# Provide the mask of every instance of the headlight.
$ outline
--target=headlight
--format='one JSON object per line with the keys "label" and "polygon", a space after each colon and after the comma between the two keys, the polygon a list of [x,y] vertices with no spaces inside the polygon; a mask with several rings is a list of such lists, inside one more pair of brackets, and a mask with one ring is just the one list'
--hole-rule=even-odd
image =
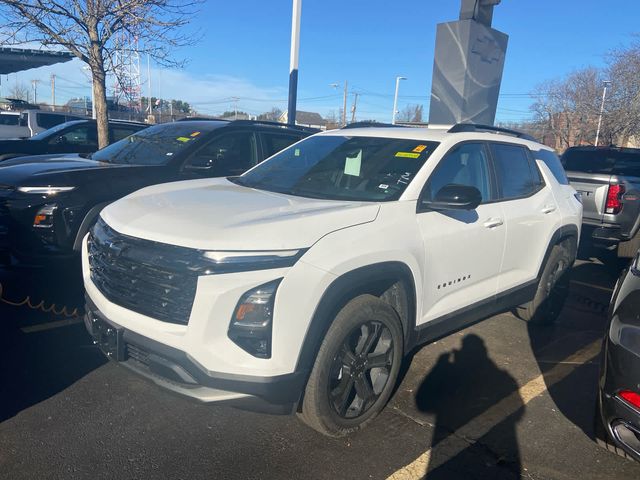
{"label": "headlight", "polygon": [[59,186],[30,186],[28,187],[19,187],[18,190],[23,193],[35,194],[50,195],[54,195],[58,193],[66,192],[74,190],[77,187],[71,186],[65,186],[67,187]]}
{"label": "headlight", "polygon": [[228,336],[235,343],[250,354],[259,358],[271,358],[271,338],[274,303],[276,290],[282,279],[264,284],[246,292],[241,298],[236,307],[229,327]]}
{"label": "headlight", "polygon": [[289,267],[295,264],[298,259],[305,253],[307,249],[296,249],[294,250],[245,251],[210,251],[203,254],[204,258],[211,262],[214,273],[221,273],[251,270],[257,270]]}
{"label": "headlight", "polygon": [[54,214],[57,209],[57,204],[47,204],[38,210],[34,218],[33,227],[38,228],[45,228],[49,229],[53,228],[54,224]]}

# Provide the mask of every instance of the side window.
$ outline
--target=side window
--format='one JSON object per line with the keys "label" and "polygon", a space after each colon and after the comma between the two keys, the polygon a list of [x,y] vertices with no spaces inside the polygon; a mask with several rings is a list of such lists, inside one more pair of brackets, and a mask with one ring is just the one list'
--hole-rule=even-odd
{"label": "side window", "polygon": [[208,170],[208,175],[215,176],[238,175],[243,173],[250,168],[256,165],[257,161],[256,154],[256,144],[255,135],[251,132],[233,132],[235,133],[224,134],[216,138],[192,155],[185,163],[185,168],[195,170]]}
{"label": "side window", "polygon": [[19,122],[19,115],[3,114],[5,115],[0,115],[0,125],[3,125],[18,126]]}
{"label": "side window", "polygon": [[112,143],[123,139],[135,133],[138,129],[122,126],[114,126],[112,129]]}
{"label": "side window", "polygon": [[442,159],[428,180],[424,198],[433,200],[440,189],[448,184],[456,184],[476,187],[481,192],[483,203],[493,200],[489,163],[483,143],[465,143],[456,147]]}
{"label": "side window", "polygon": [[542,182],[539,171],[531,164],[526,148],[517,145],[499,144],[490,144],[499,185],[501,199],[511,199],[525,197],[533,193],[538,190]]}
{"label": "side window", "polygon": [[61,115],[42,113],[37,113],[37,122],[38,126],[47,129],[51,128],[65,122],[65,116]]}
{"label": "side window", "polygon": [[553,152],[549,150],[541,150],[533,153],[536,160],[540,160],[544,162],[550,170],[558,182],[559,183],[564,185],[568,185],[569,181],[566,175],[566,173],[562,165],[558,156]]}
{"label": "side window", "polygon": [[270,133],[261,133],[263,143],[264,157],[265,159],[284,149],[301,139],[299,136]]}
{"label": "side window", "polygon": [[97,135],[95,127],[87,125],[81,125],[79,126],[71,127],[61,134],[54,137],[50,143],[74,145],[89,145],[97,143]]}

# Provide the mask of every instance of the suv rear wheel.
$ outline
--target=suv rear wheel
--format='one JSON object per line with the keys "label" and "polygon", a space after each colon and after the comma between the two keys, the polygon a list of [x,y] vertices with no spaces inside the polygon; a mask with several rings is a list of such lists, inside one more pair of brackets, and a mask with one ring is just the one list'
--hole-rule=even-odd
{"label": "suv rear wheel", "polygon": [[561,311],[568,295],[569,287],[569,273],[571,265],[571,259],[567,249],[560,243],[554,246],[545,265],[534,299],[516,308],[514,313],[523,320],[543,324],[549,324],[554,323]]}
{"label": "suv rear wheel", "polygon": [[400,320],[394,309],[377,297],[370,295],[360,295],[343,307],[336,316],[322,343],[306,387],[300,417],[308,425],[323,434],[336,437],[344,436],[361,428],[378,414],[386,404],[395,386],[403,356],[403,334]]}

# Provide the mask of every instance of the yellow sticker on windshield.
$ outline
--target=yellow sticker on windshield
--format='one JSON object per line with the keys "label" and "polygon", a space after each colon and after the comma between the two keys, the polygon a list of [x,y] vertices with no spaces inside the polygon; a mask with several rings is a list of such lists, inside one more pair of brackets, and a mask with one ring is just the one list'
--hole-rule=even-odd
{"label": "yellow sticker on windshield", "polygon": [[194,131],[191,135],[190,133],[190,137],[195,137],[199,135],[200,135],[201,132],[197,131],[195,133]]}
{"label": "yellow sticker on windshield", "polygon": [[413,149],[412,152],[420,153],[424,151],[427,147],[426,145],[419,145]]}
{"label": "yellow sticker on windshield", "polygon": [[184,137],[177,137],[176,140],[180,142],[189,142],[191,139],[192,138]]}
{"label": "yellow sticker on windshield", "polygon": [[395,157],[405,158],[409,158],[416,159],[420,157],[420,153],[404,152],[397,152],[395,155]]}

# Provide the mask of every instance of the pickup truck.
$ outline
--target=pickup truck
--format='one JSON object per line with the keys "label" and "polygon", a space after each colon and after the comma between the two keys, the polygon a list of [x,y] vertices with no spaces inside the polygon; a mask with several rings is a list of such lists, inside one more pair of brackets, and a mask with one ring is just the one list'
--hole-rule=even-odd
{"label": "pickup truck", "polygon": [[601,247],[611,250],[616,250],[619,258],[633,258],[640,247],[640,149],[635,148],[580,146],[567,149],[562,156],[561,160],[571,184],[581,194],[584,208],[583,219],[582,242],[588,246]]}

